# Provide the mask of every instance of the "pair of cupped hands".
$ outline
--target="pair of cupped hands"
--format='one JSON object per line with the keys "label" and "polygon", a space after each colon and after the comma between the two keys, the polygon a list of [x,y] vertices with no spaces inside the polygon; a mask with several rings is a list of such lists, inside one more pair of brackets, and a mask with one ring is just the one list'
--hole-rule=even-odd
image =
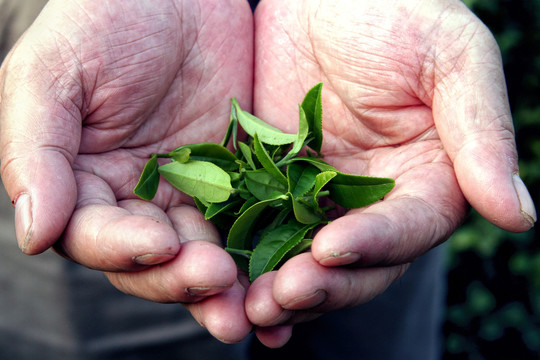
{"label": "pair of cupped hands", "polygon": [[[51,0],[9,55],[1,68],[0,119],[2,180],[14,204],[17,241],[26,254],[38,254],[52,246],[59,254],[90,268],[104,271],[111,283],[124,292],[156,302],[182,302],[198,322],[222,342],[239,342],[254,328],[259,340],[271,347],[281,346],[289,339],[293,325],[331,311],[361,304],[380,294],[405,272],[410,262],[447,239],[464,218],[469,204],[491,222],[509,231],[526,231],[537,220],[534,205],[518,174],[517,154],[499,50],[489,30],[459,1],[403,1],[263,0],[253,15],[246,0],[70,1]],[[243,108],[287,132],[296,132],[299,104],[308,89],[323,81],[324,159],[344,172],[395,178],[396,186],[384,201],[345,213],[317,233],[311,250],[288,261],[280,270],[265,274],[250,285],[223,248],[218,233],[193,206],[192,200],[163,182],[153,202],[140,201],[132,192],[149,154],[167,152],[182,144],[221,140],[229,121],[230,97],[236,97]]]}

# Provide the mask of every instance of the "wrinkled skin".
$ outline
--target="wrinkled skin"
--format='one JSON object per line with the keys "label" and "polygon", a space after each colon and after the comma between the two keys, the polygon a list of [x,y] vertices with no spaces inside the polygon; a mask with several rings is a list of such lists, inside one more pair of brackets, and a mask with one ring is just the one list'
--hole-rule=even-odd
{"label": "wrinkled skin", "polygon": [[[529,230],[536,216],[531,201],[523,212],[513,182],[513,175],[518,171],[513,129],[498,46],[489,31],[461,2],[395,1],[364,2],[360,1],[307,1],[289,2],[278,0],[262,2],[256,13],[256,64],[254,98],[254,111],[260,117],[273,120],[275,125],[293,132],[296,105],[313,84],[323,81],[324,159],[346,172],[395,178],[397,186],[383,201],[365,208],[352,210],[323,229],[315,237],[311,253],[293,258],[280,270],[260,278],[249,289],[246,306],[249,318],[254,324],[265,326],[302,321],[336,309],[358,305],[380,294],[405,271],[411,261],[448,238],[465,217],[467,200],[492,223],[511,231]],[[275,335],[265,329],[258,337],[269,346],[280,346],[286,338],[282,333]]]}
{"label": "wrinkled skin", "polygon": [[[16,207],[16,231],[20,246],[27,254],[37,254],[54,244],[59,253],[85,266],[105,271],[111,282],[122,291],[154,301],[196,303],[188,306],[192,311],[209,308],[198,317],[215,336],[225,341],[239,341],[252,329],[243,312],[244,295],[238,282],[236,266],[229,255],[222,249],[217,231],[194,208],[191,200],[163,182],[154,202],[150,203],[138,199],[131,193],[151,152],[167,152],[181,144],[205,140],[220,142],[229,121],[229,99],[234,96],[249,110],[251,105],[252,83],[252,16],[249,6],[242,0],[218,1],[162,1],[147,2],[50,1],[36,22],[16,46],[2,68],[1,123],[2,179]],[[234,320],[238,325],[239,332],[223,332],[221,325]],[[208,303],[200,300],[217,293]],[[223,311],[214,316],[216,306]]]}
{"label": "wrinkled skin", "polygon": [[[91,1],[51,2],[1,68],[0,128],[2,179],[16,207],[17,240],[25,253],[36,254],[53,245],[64,256],[89,267],[105,271],[111,282],[124,292],[155,301],[184,303],[201,324],[221,341],[238,342],[256,325],[256,334],[268,347],[282,346],[290,337],[292,325],[327,312],[360,304],[380,294],[406,271],[409,263],[449,237],[463,219],[468,202],[492,223],[511,231],[526,231],[537,220],[534,207],[521,181],[514,174],[519,170],[499,51],[491,34],[460,2],[378,1],[306,1],[263,0],[255,13],[255,49],[252,48],[252,19],[246,1],[218,1],[156,1],[149,6],[111,1],[94,6]],[[137,200],[131,193],[149,152],[164,152],[184,143],[220,140],[228,121],[229,97],[237,97],[243,107],[288,132],[296,131],[297,105],[309,88],[322,80],[326,160],[345,172],[396,178],[396,187],[382,202],[349,212],[321,230],[315,237],[312,252],[293,258],[278,271],[264,274],[249,287],[219,244],[217,233],[191,205],[191,201],[163,182],[153,203]]]}

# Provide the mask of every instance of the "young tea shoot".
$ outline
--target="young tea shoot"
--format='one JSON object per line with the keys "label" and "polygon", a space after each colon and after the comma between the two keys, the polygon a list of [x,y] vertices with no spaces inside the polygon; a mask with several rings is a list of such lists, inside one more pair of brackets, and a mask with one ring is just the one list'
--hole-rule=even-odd
{"label": "young tea shoot", "polygon": [[[326,198],[345,208],[359,208],[381,200],[394,186],[394,179],[347,174],[341,172],[322,160],[321,148],[323,140],[321,94],[322,84],[318,84],[309,90],[299,108],[299,125],[297,134],[285,133],[242,109],[233,97],[231,101],[230,125],[221,144],[207,142],[183,145],[166,154],[152,154],[143,171],[133,193],[145,200],[152,200],[157,191],[161,176],[177,189],[194,198],[195,203],[206,219],[211,221],[226,235],[226,249],[234,259],[238,266],[248,272],[251,281],[266,272],[276,269],[288,259],[310,248],[314,229],[328,223],[327,212],[333,208],[321,206],[321,199]],[[243,142],[237,140],[238,125],[249,135],[247,141]],[[171,161],[159,166],[158,158],[167,158]],[[231,139],[234,152],[227,149]]]}

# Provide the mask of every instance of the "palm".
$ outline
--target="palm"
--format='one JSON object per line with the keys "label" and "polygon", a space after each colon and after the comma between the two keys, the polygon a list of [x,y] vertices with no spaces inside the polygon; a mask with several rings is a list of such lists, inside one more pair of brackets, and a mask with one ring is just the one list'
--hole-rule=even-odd
{"label": "palm", "polygon": [[[89,169],[110,185],[118,200],[132,197],[131,191],[144,162],[151,152],[166,152],[182,144],[204,140],[217,141],[227,123],[228,99],[234,95],[249,104],[250,92],[250,60],[240,51],[230,54],[230,47],[248,51],[248,38],[236,28],[244,24],[224,24],[222,11],[232,11],[226,4],[220,9],[199,8],[199,12],[194,11],[200,4],[194,1],[181,9],[175,8],[175,1],[163,1],[143,4],[113,2],[108,9],[92,3],[86,4],[94,22],[111,17],[116,20],[106,24],[115,28],[98,29],[104,34],[91,33],[92,39],[83,39],[79,57],[84,73],[76,75],[83,77],[84,110],[81,114],[83,124],[80,147],[76,167],[85,171]],[[160,195],[161,205],[178,203],[178,199],[172,200]],[[208,22],[215,26],[203,26]],[[245,69],[238,74],[236,69]]]}
{"label": "palm", "polygon": [[[431,236],[422,247],[409,251],[408,258],[412,259],[446,237],[461,220],[465,213],[465,202],[456,181],[452,164],[441,138],[437,120],[441,112],[439,93],[443,84],[444,71],[457,67],[462,59],[458,56],[453,58],[454,63],[442,62],[453,51],[459,52],[459,47],[467,45],[466,41],[460,42],[448,36],[436,43],[426,40],[425,28],[437,35],[437,26],[444,27],[444,13],[424,12],[430,14],[432,23],[414,18],[422,11],[416,8],[408,13],[396,5],[384,4],[371,5],[359,2],[321,2],[311,7],[312,2],[305,1],[285,6],[278,1],[262,4],[257,13],[257,23],[261,29],[256,42],[257,56],[254,107],[257,114],[292,132],[293,122],[297,110],[294,104],[300,101],[303,93],[315,83],[323,81],[323,119],[325,159],[344,171],[375,176],[388,176],[396,179],[396,188],[386,200],[410,199],[416,216],[426,216],[425,221],[434,225]],[[423,39],[433,47],[429,50],[419,39]],[[369,211],[379,211],[384,205],[378,205]],[[411,15],[409,27],[402,24]],[[384,16],[378,15],[378,10],[386,9]],[[448,49],[437,54],[439,58],[432,57],[440,49]],[[389,12],[402,12],[401,17]],[[386,211],[392,206],[389,201]]]}

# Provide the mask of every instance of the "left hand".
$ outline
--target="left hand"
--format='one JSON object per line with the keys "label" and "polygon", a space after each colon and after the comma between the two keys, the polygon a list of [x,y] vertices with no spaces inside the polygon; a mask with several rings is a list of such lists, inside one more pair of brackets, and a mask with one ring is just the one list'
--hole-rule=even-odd
{"label": "left hand", "polygon": [[257,336],[267,346],[282,346],[289,338],[292,324],[314,318],[325,312],[361,304],[380,294],[406,271],[409,263],[447,239],[463,220],[467,210],[467,201],[492,223],[510,231],[527,231],[536,220],[534,205],[519,177],[513,129],[499,50],[491,32],[459,1],[382,1],[372,2],[350,1],[304,1],[265,0],[256,11],[256,69],[254,89],[254,114],[289,132],[293,133],[298,104],[309,87],[323,81],[323,123],[325,160],[344,172],[395,178],[396,186],[383,201],[364,208],[351,210],[322,229],[314,239],[311,254],[303,254],[288,261],[279,271],[264,274],[250,286],[246,300],[246,310],[250,321],[259,326]]}

